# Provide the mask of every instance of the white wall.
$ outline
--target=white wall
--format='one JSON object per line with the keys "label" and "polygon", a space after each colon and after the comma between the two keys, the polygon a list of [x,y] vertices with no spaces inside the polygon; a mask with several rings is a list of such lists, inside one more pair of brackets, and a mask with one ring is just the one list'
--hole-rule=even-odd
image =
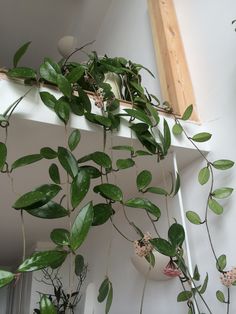
{"label": "white wall", "polygon": [[[202,0],[197,1],[191,0],[175,0],[176,7],[183,39],[185,46],[200,115],[205,129],[212,133],[210,160],[226,158],[236,161],[235,132],[235,118],[236,112],[235,101],[236,91],[235,87],[236,69],[236,34],[231,23],[236,14],[236,2],[231,0],[224,1]],[[204,227],[192,226],[188,224],[191,235],[191,246],[194,259],[199,265],[203,277],[208,270],[210,279],[207,297],[214,314],[226,312],[225,306],[216,301],[215,291],[219,289],[226,291],[219,281],[219,276],[214,267],[215,263],[208,243]],[[229,200],[222,202],[225,206],[225,211],[221,218],[209,213],[209,222],[217,255],[226,254],[228,258],[228,268],[235,266],[236,254],[234,247],[235,231],[235,192]],[[204,163],[200,163],[188,168],[184,173],[182,181],[187,183],[183,187],[186,210],[195,210],[203,215],[205,206],[206,188],[197,184],[197,173]],[[236,187],[235,169],[224,172],[216,171],[215,187],[227,186]],[[232,288],[232,313],[236,312],[235,292]]]}

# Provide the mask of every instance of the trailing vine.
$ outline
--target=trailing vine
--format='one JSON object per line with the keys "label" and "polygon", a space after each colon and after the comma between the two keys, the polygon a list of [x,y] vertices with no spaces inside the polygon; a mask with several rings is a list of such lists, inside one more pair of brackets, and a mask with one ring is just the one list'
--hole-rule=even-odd
{"label": "trailing vine", "polygon": [[[78,272],[81,260],[79,249],[86,238],[91,228],[110,222],[119,235],[134,245],[137,254],[147,260],[150,270],[155,264],[154,249],[171,259],[163,271],[166,276],[179,277],[182,289],[177,298],[177,302],[186,302],[189,314],[206,312],[213,313],[208,304],[204,294],[207,288],[208,276],[200,283],[200,276],[197,265],[192,275],[184,257],[185,231],[181,223],[174,220],[168,229],[168,239],[163,238],[158,229],[158,221],[161,215],[161,209],[146,196],[150,193],[163,197],[175,197],[180,187],[180,177],[177,173],[174,179],[168,192],[166,187],[152,186],[152,173],[144,168],[136,176],[137,193],[142,196],[125,199],[122,188],[111,182],[110,177],[136,165],[136,159],[151,155],[158,163],[167,157],[171,144],[171,131],[165,116],[168,115],[176,121],[172,131],[175,137],[184,134],[207,164],[199,171],[198,180],[202,186],[210,180],[210,187],[206,202],[205,216],[202,220],[197,213],[192,211],[186,212],[187,220],[196,225],[205,225],[208,240],[222,283],[227,289],[227,298],[221,290],[216,291],[216,296],[219,301],[226,304],[226,313],[229,314],[230,302],[230,288],[236,281],[236,269],[225,271],[227,257],[223,254],[218,257],[210,232],[208,215],[209,209],[219,216],[224,210],[218,200],[228,197],[233,193],[233,188],[225,187],[214,189],[214,170],[228,170],[234,166],[234,161],[224,159],[210,161],[196,144],[207,141],[212,137],[210,133],[202,132],[189,137],[182,123],[190,119],[194,106],[189,106],[181,117],[175,114],[168,103],[161,104],[157,97],[148,93],[142,84],[141,70],[150,71],[141,65],[122,58],[97,57],[96,51],[88,55],[88,61],[84,63],[70,62],[69,57],[57,63],[46,57],[39,69],[39,73],[31,68],[17,66],[30,43],[25,43],[14,55],[14,67],[6,73],[8,77],[23,80],[26,85],[35,85],[39,87],[43,85],[59,89],[62,95],[59,99],[46,90],[39,93],[43,104],[55,113],[65,126],[66,132],[69,131],[69,123],[71,114],[84,117],[88,122],[100,126],[103,136],[103,148],[99,151],[92,151],[83,157],[74,153],[80,142],[81,136],[79,129],[72,130],[67,137],[65,145],[57,148],[45,147],[41,148],[38,153],[19,157],[9,168],[6,137],[0,144],[0,169],[3,174],[15,173],[18,168],[38,163],[44,158],[50,163],[49,170],[50,183],[46,183],[29,191],[17,198],[12,207],[21,213],[29,214],[39,218],[52,219],[67,217],[69,224],[68,229],[53,229],[50,237],[55,246],[53,250],[37,252],[27,257],[23,253],[23,260],[14,272],[0,271],[0,286],[2,287],[18,279],[19,274],[48,268],[56,269],[62,265],[66,259],[70,258],[70,287],[68,304],[72,304],[73,295],[72,272]],[[107,134],[116,132],[124,120],[144,148],[136,151],[131,137],[130,145],[113,145],[112,150],[126,152],[129,157],[115,160],[111,151],[110,155],[106,149]],[[130,219],[127,213],[129,208],[141,209],[146,213],[151,226],[155,230],[156,238],[144,233],[136,222]],[[112,305],[113,293],[112,281],[107,272],[98,292],[98,303],[106,300],[105,313],[109,312]],[[128,108],[120,110],[120,100],[116,98],[110,85],[105,82],[105,73],[114,73],[121,79],[121,93],[124,100],[131,104]],[[115,205],[122,209],[126,221],[137,235],[137,239],[131,239],[114,223]],[[0,127],[7,131],[10,126],[10,117],[23,98],[27,96],[29,91],[10,106],[0,117]],[[40,314],[56,313],[55,303],[46,295],[41,295]],[[89,192],[99,194],[102,199],[101,203],[95,204],[91,200],[81,208],[81,203]],[[61,181],[61,172],[66,174],[66,183]],[[142,295],[140,314],[143,310],[144,294]],[[92,191],[90,183],[94,180],[96,184]],[[76,217],[73,222],[70,215],[76,212]],[[55,196],[60,196],[60,203],[54,200]],[[94,107],[100,110],[100,114],[94,113]],[[144,291],[147,283],[145,280]]]}

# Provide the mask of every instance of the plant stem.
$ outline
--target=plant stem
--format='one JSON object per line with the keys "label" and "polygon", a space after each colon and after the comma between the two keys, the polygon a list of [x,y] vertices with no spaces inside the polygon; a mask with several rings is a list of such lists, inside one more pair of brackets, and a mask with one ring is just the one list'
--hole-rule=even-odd
{"label": "plant stem", "polygon": [[227,301],[227,314],[231,313],[230,312],[230,289],[228,286],[227,291],[227,296],[228,294]]}
{"label": "plant stem", "polygon": [[111,217],[110,216],[110,220],[113,226],[117,231],[120,235],[128,241],[133,243],[135,241],[133,241],[124,235],[118,228],[114,223]]}
{"label": "plant stem", "polygon": [[140,313],[141,314],[143,313],[143,310],[144,298],[147,285],[148,277],[151,270],[151,266],[149,266],[149,268],[145,276],[144,286],[143,288],[141,300]]}

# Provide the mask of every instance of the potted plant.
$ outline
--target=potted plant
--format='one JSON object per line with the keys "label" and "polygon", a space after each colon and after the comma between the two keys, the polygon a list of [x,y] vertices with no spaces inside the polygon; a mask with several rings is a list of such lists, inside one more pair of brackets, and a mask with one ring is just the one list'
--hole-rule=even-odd
{"label": "potted plant", "polygon": [[[57,88],[61,93],[61,97],[57,99],[53,94],[47,91],[40,91],[40,96],[43,103],[55,113],[67,129],[71,114],[84,117],[88,122],[99,126],[103,133],[103,149],[79,157],[73,153],[80,141],[81,133],[77,128],[68,135],[66,144],[54,149],[50,147],[41,148],[40,153],[20,157],[10,165],[8,164],[7,139],[3,138],[0,144],[0,168],[3,175],[14,173],[17,168],[36,165],[43,159],[52,162],[49,168],[50,183],[45,183],[26,192],[13,202],[12,207],[23,215],[31,215],[41,218],[53,219],[59,217],[67,217],[70,221],[70,229],[52,229],[51,238],[56,247],[52,250],[34,253],[30,256],[23,255],[23,259],[14,272],[0,271],[0,286],[2,287],[15,281],[22,273],[51,268],[56,269],[62,265],[66,259],[72,260],[76,270],[79,266],[79,249],[92,227],[109,222],[125,241],[133,242],[138,255],[146,259],[150,271],[155,265],[154,250],[169,258],[163,273],[168,276],[178,277],[182,286],[182,291],[178,291],[177,302],[185,302],[189,313],[213,313],[204,296],[207,287],[208,275],[202,281],[196,264],[192,275],[186,262],[184,253],[185,229],[179,221],[173,220],[168,228],[166,237],[158,232],[158,221],[161,215],[161,210],[149,197],[150,193],[167,197],[175,197],[179,191],[180,179],[178,173],[169,190],[163,187],[152,186],[152,173],[145,168],[137,174],[136,183],[137,192],[140,196],[126,199],[120,186],[111,182],[111,175],[135,166],[136,159],[148,156],[159,162],[168,156],[171,144],[171,130],[164,115],[172,117],[175,121],[172,131],[174,136],[183,135],[195,148],[206,163],[199,173],[198,180],[201,185],[211,182],[206,201],[205,219],[201,219],[196,212],[190,211],[186,212],[187,220],[196,225],[204,225],[214,257],[213,262],[219,273],[222,283],[226,287],[227,297],[221,290],[216,292],[217,299],[225,304],[228,314],[230,305],[230,290],[235,281],[235,270],[226,270],[226,255],[217,256],[213,247],[209,227],[208,210],[220,215],[224,209],[218,200],[229,197],[234,189],[228,187],[214,188],[215,171],[228,169],[234,166],[234,161],[223,159],[211,161],[203,154],[197,143],[208,141],[212,135],[204,131],[190,136],[186,131],[182,122],[190,119],[194,106],[187,107],[182,117],[178,117],[172,110],[168,103],[161,104],[157,97],[149,93],[142,85],[141,69],[151,72],[141,65],[122,58],[98,57],[96,53],[90,54],[88,62],[84,64],[72,62],[67,58],[57,63],[46,57],[39,69],[39,74],[32,68],[18,66],[18,62],[29,46],[28,42],[18,50],[14,57],[14,67],[7,72],[8,77],[23,80],[25,85],[35,85],[46,84],[52,88]],[[114,134],[124,120],[144,148],[136,150],[132,145],[117,145],[112,147],[113,150],[127,152],[129,157],[115,160],[105,149],[107,134]],[[130,220],[127,214],[127,208],[134,208],[145,211],[152,227],[156,230],[155,236],[146,233],[135,222]],[[109,84],[105,82],[106,73],[113,73],[120,77],[122,98],[129,102],[129,107],[119,112],[120,100],[115,97]],[[113,294],[112,279],[106,274],[98,292],[98,302],[106,301],[105,312],[109,312],[112,304]],[[135,230],[137,237],[135,241],[128,238],[113,221],[113,217],[116,213],[115,204],[122,208],[127,223]],[[12,105],[0,116],[1,125],[4,129],[11,127],[11,116],[25,94]],[[44,294],[40,301],[40,314],[57,313],[53,300]],[[102,202],[94,204],[92,199],[82,208],[81,203],[89,191],[101,196]],[[66,174],[66,183],[61,181],[61,172]],[[99,115],[92,110],[93,105],[100,109]],[[73,291],[70,289],[68,303],[72,300]],[[72,221],[70,216],[76,212],[76,218]],[[140,313],[142,313],[144,293],[143,294]],[[61,196],[61,201],[55,201],[55,197]],[[94,181],[94,188],[90,183]]]}

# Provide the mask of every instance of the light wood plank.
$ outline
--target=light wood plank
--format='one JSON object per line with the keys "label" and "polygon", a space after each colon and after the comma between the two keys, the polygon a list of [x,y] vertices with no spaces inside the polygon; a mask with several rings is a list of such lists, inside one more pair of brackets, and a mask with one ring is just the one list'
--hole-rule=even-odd
{"label": "light wood plank", "polygon": [[174,110],[178,115],[182,115],[188,105],[193,104],[194,106],[194,111],[191,120],[197,121],[198,119],[196,111],[194,94],[191,79],[186,60],[185,55],[176,15],[174,5],[172,0],[148,0],[148,4],[153,36],[153,40],[155,49],[159,76],[163,101],[168,101]]}

